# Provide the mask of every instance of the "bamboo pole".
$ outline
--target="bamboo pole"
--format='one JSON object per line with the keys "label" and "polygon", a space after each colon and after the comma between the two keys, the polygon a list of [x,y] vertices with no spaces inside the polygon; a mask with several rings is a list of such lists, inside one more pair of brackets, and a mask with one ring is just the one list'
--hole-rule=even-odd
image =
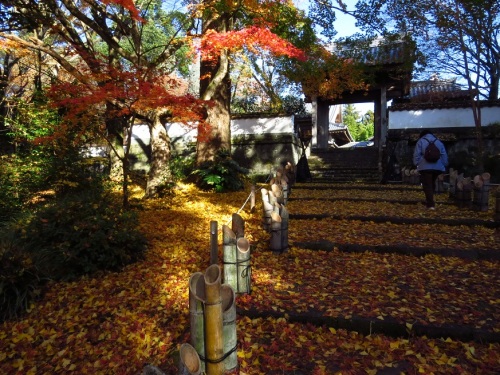
{"label": "bamboo pole", "polygon": [[224,354],[223,349],[223,323],[222,312],[221,289],[221,270],[219,265],[213,264],[208,267],[204,275],[206,300],[205,305],[204,324],[205,322],[205,345],[206,369],[207,375],[220,375],[224,373],[224,364],[222,360]]}
{"label": "bamboo pole", "polygon": [[236,316],[236,307],[235,302],[236,302],[234,289],[229,284],[222,284],[221,289],[223,316],[223,327],[224,349],[224,367],[226,372],[230,372],[237,368],[238,363],[237,352],[237,339]]}
{"label": "bamboo pole", "polygon": [[[205,296],[204,275],[200,272],[196,272],[189,278],[189,299],[190,321],[190,338],[191,344],[200,356],[201,357],[205,357],[204,328],[204,322],[203,305],[205,301]],[[204,362],[200,365],[204,370]]]}
{"label": "bamboo pole", "polygon": [[235,234],[237,239],[241,237],[244,237],[245,226],[245,222],[243,218],[238,214],[233,212],[232,217],[232,229]]}
{"label": "bamboo pole", "polygon": [[234,290],[237,290],[238,281],[237,280],[237,261],[236,236],[232,229],[227,225],[223,225],[222,229],[223,237],[223,265],[224,269],[223,276],[223,282],[230,285]]}
{"label": "bamboo pole", "polygon": [[216,221],[211,221],[210,224],[210,264],[218,264],[218,222]]}
{"label": "bamboo pole", "polygon": [[249,242],[246,238],[242,237],[237,240],[237,278],[238,284],[237,293],[250,293],[251,276],[250,261],[250,246]]}
{"label": "bamboo pole", "polygon": [[178,375],[199,375],[202,373],[201,364],[200,358],[196,350],[189,344],[185,343],[180,346],[180,353],[179,370]]}

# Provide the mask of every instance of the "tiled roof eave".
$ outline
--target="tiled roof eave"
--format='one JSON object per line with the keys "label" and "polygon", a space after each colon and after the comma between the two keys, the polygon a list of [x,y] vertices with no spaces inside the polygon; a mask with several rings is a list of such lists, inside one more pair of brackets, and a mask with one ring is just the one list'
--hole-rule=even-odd
{"label": "tiled roof eave", "polygon": [[[450,102],[438,102],[416,103],[403,103],[393,104],[389,107],[389,111],[400,111],[423,110],[446,109],[450,109],[471,108],[471,103],[467,100],[462,101]],[[500,100],[491,100],[489,101],[480,101],[480,107],[500,107]]]}

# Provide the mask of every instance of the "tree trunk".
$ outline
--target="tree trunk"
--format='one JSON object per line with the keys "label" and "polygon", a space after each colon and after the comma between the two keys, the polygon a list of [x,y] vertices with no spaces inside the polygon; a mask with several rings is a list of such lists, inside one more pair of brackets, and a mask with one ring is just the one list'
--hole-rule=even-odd
{"label": "tree trunk", "polygon": [[148,175],[145,198],[151,198],[156,197],[161,194],[166,187],[173,182],[169,164],[171,155],[171,142],[163,122],[163,117],[164,113],[161,111],[156,111],[153,116],[152,122],[150,126],[151,152],[151,165]]}
{"label": "tree trunk", "polygon": [[[197,151],[196,160],[198,165],[206,161],[213,160],[218,150],[223,149],[230,151],[231,144],[230,123],[230,102],[231,98],[230,81],[230,71],[228,54],[228,50],[221,50],[219,55],[216,61],[209,59],[202,59],[200,63],[200,99],[212,102],[213,105],[207,108],[206,123],[198,127],[198,132]],[[221,15],[215,13],[208,16],[204,21],[202,33],[206,33],[209,30],[214,30],[220,32],[226,32],[231,30],[233,26],[233,21],[230,15],[226,13]]]}
{"label": "tree trunk", "polygon": [[[225,52],[216,67],[216,69],[210,69],[209,65],[202,62],[201,71],[201,77],[209,73],[214,77],[209,84],[203,85],[203,80],[201,83],[201,98],[212,101],[213,105],[207,109],[206,125],[202,125],[198,129],[197,156],[196,155],[197,165],[207,161],[213,160],[218,150],[223,149],[230,150],[231,146],[230,119],[230,89],[229,66]],[[219,81],[215,76],[223,76]]]}

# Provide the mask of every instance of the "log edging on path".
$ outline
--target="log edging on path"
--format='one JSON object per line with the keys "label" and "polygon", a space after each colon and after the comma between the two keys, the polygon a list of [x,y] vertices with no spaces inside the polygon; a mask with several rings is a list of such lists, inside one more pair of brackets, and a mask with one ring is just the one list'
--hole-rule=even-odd
{"label": "log edging on path", "polygon": [[388,185],[378,185],[374,184],[373,186],[363,185],[350,184],[350,185],[345,184],[333,185],[323,185],[315,186],[313,183],[308,185],[296,185],[293,189],[294,191],[303,190],[351,190],[349,191],[356,190],[381,191],[422,191],[421,187],[417,185],[415,187],[407,186],[402,186],[392,185],[395,187],[388,187]]}
{"label": "log edging on path", "polygon": [[428,325],[420,323],[401,322],[389,317],[384,317],[384,320],[377,319],[358,316],[353,316],[350,318],[326,316],[317,311],[313,311],[299,314],[292,311],[274,311],[272,310],[262,311],[254,309],[246,310],[239,308],[236,314],[253,319],[258,318],[283,318],[292,323],[312,324],[315,326],[324,326],[358,332],[363,335],[380,334],[396,338],[409,338],[413,336],[425,336],[428,338],[448,338],[465,342],[472,341],[484,343],[496,343],[500,342],[500,333],[475,328],[467,326],[462,326],[450,324],[436,325]]}
{"label": "log edging on path", "polygon": [[367,251],[382,254],[394,254],[419,256],[419,257],[432,254],[447,257],[457,257],[462,259],[475,260],[479,260],[500,261],[500,251],[484,249],[469,249],[437,248],[427,248],[413,247],[405,245],[367,245],[345,244],[340,244],[327,240],[320,240],[312,242],[293,242],[292,246],[299,248],[315,251],[333,251],[335,248],[342,252],[353,253],[363,253]]}
{"label": "log edging on path", "polygon": [[405,224],[432,224],[452,226],[481,226],[494,229],[496,228],[500,228],[500,221],[491,220],[469,219],[465,218],[461,219],[426,218],[405,218],[390,216],[371,216],[351,215],[347,216],[330,214],[289,214],[289,220],[320,220],[322,219],[347,220],[380,223]]}
{"label": "log edging on path", "polygon": [[[351,197],[321,198],[315,197],[297,198],[291,197],[287,199],[290,201],[299,201],[303,202],[308,201],[317,201],[336,202],[340,201],[359,202],[364,202],[377,203],[381,202],[395,204],[409,205],[413,205],[422,204],[423,200],[403,200],[397,199],[375,198],[359,198]],[[439,202],[439,205],[455,205],[456,203],[452,201],[448,201],[444,202]]]}

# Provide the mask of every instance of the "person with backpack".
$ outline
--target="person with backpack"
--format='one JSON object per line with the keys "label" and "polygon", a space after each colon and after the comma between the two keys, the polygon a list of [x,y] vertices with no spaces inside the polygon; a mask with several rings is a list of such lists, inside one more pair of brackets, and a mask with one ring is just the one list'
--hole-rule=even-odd
{"label": "person with backpack", "polygon": [[448,165],[448,156],[443,143],[429,130],[423,130],[421,133],[414,150],[413,157],[413,163],[416,165],[420,175],[420,179],[426,200],[426,207],[433,210],[435,209],[435,204],[434,197],[436,181],[439,175],[445,172]]}

